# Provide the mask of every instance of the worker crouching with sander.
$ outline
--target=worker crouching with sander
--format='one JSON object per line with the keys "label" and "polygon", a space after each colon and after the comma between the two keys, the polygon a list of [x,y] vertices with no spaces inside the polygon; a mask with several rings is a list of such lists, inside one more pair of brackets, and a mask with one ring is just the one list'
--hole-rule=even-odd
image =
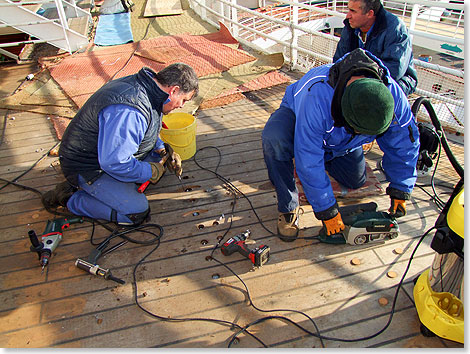
{"label": "worker crouching with sander", "polygon": [[168,66],[157,73],[148,68],[143,68],[136,74],[110,81],[93,94],[78,112],[65,131],[59,150],[60,165],[67,180],[44,194],[42,200],[48,210],[63,206],[76,215],[111,221],[121,225],[138,225],[146,219],[150,211],[147,199],[144,194],[138,192],[138,185],[148,181],[156,184],[167,169],[180,177],[182,170],[181,157],[159,138],[163,115],[183,106],[185,102],[196,96],[198,92],[198,78],[193,69],[186,64],[176,63]]}
{"label": "worker crouching with sander", "polygon": [[381,163],[387,179],[390,183],[386,191],[391,199],[390,214],[395,217],[406,215],[406,202],[410,197],[417,177],[416,166],[419,149],[419,133],[407,99],[401,88],[391,77],[388,70],[379,59],[363,49],[357,49],[345,55],[334,64],[329,64],[311,69],[303,78],[287,87],[279,109],[272,114],[265,126],[262,134],[263,150],[270,180],[275,185],[278,201],[278,234],[283,241],[294,241],[299,232],[299,199],[294,177],[294,157],[295,168],[316,218],[322,221],[327,235],[334,236],[345,228],[327,173],[346,188],[359,189],[366,181],[366,165],[362,145],[376,140],[384,154]]}

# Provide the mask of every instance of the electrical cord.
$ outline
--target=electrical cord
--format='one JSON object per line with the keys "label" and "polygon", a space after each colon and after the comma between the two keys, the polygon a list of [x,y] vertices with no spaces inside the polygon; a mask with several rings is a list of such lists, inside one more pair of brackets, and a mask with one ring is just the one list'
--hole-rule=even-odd
{"label": "electrical cord", "polygon": [[[196,321],[209,322],[227,326],[230,326],[230,328],[235,328],[242,329],[242,327],[234,322],[216,319],[210,318],[197,317],[177,318],[170,318],[161,316],[154,313],[147,309],[139,302],[137,281],[136,277],[136,273],[139,266],[152,254],[157,250],[160,245],[161,238],[163,235],[163,231],[156,241],[156,246],[151,250],[142,258],[138,262],[135,266],[133,270],[133,279],[132,283],[133,289],[134,300],[137,306],[144,312],[151,317],[164,321],[169,322],[177,322]],[[246,333],[259,342],[264,347],[268,347],[265,343],[256,336],[248,331]]]}
{"label": "electrical cord", "polygon": [[[274,235],[263,223],[260,218],[248,197],[242,192],[231,182],[217,172],[221,162],[221,153],[219,149],[215,147],[209,146],[198,150],[193,158],[197,166],[216,175],[218,179],[225,183],[232,193],[234,197],[229,226],[223,236],[212,250],[211,254],[211,258],[234,274],[244,287],[251,306],[259,312],[290,312],[300,314],[306,317],[313,325],[316,331],[315,333],[285,316],[266,316],[256,320],[242,327],[235,323],[228,321],[209,318],[195,317],[174,319],[160,316],[144,308],[140,303],[137,294],[138,287],[136,277],[136,272],[139,266],[154,252],[158,249],[163,232],[163,228],[157,224],[146,224],[131,228],[121,231],[115,230],[103,241],[99,243],[93,243],[93,237],[95,228],[95,224],[92,218],[93,228],[90,239],[91,245],[98,245],[102,255],[108,254],[124,244],[128,242],[144,245],[156,244],[156,246],[141,259],[135,266],[133,270],[133,288],[135,303],[140,309],[150,316],[165,321],[175,322],[190,321],[203,321],[217,323],[223,325],[230,325],[231,328],[238,328],[238,332],[232,335],[228,345],[229,349],[240,334],[246,333],[260,343],[264,347],[268,347],[265,343],[255,335],[248,331],[249,328],[266,321],[275,319],[286,322],[293,325],[308,334],[320,339],[322,347],[325,347],[323,340],[350,342],[364,341],[376,337],[385,331],[391,323],[395,309],[397,297],[417,249],[423,240],[435,226],[431,228],[422,235],[411,255],[404,273],[397,287],[391,309],[388,321],[382,329],[371,335],[364,337],[353,339],[346,339],[321,335],[318,327],[313,319],[305,313],[301,311],[289,309],[281,309],[265,310],[256,306],[253,301],[246,283],[229,267],[224,263],[214,257],[213,254],[232,227],[237,196],[240,195],[246,199],[262,227],[271,234]],[[197,153],[207,148],[211,148],[216,150],[219,156],[219,160],[214,171],[205,167],[201,166],[197,159]],[[127,233],[138,231],[149,233],[154,236],[154,240],[142,241],[127,236]],[[8,183],[1,188],[2,189],[10,184],[35,192],[42,195],[39,190],[0,178],[0,179]],[[106,249],[110,241],[118,236],[124,240],[109,249]],[[49,152],[44,155],[29,169],[16,178],[15,180],[23,176],[27,173],[49,153]],[[160,231],[159,235],[143,229],[147,227],[157,227]],[[53,149],[56,145],[48,151]]]}
{"label": "electrical cord", "polygon": [[[296,323],[297,327],[301,329],[305,332],[313,336],[323,339],[333,341],[348,342],[352,342],[363,341],[371,339],[381,334],[388,328],[391,323],[395,310],[396,302],[398,297],[399,291],[409,270],[411,263],[418,248],[424,239],[435,227],[434,225],[424,233],[420,238],[411,255],[402,277],[400,281],[397,286],[390,313],[388,320],[384,327],[375,333],[364,337],[352,339],[347,339],[335,337],[319,336],[315,333],[309,331]],[[229,343],[229,348],[236,337],[244,331],[252,326],[260,323],[260,319],[245,326],[244,329],[235,334],[233,335],[231,340]],[[262,320],[275,319],[279,319],[279,316],[271,316],[271,317],[262,319]]]}
{"label": "electrical cord", "polygon": [[[226,184],[233,192],[240,195],[246,199],[249,204],[251,209],[255,215],[260,225],[271,235],[280,238],[278,234],[273,232],[267,228],[259,216],[250,199],[232,183],[227,179],[218,173],[217,174],[217,170],[220,165],[221,161],[221,152],[217,147],[213,146],[208,146],[197,150],[193,158],[194,161],[197,166],[202,169],[212,173],[220,180]],[[215,169],[216,170],[211,170],[205,167],[201,166],[197,159],[197,154],[202,151],[208,149],[213,149],[217,151],[219,159],[219,161]],[[296,237],[295,240],[316,240],[320,243],[317,236],[309,236],[305,237]],[[283,236],[283,238],[288,238],[287,236]]]}

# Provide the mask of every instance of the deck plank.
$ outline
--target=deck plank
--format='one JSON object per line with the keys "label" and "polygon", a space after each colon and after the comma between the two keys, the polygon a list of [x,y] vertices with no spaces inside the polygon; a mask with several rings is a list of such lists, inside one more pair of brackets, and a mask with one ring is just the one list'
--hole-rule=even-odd
{"label": "deck plank", "polygon": [[[395,292],[413,250],[424,231],[433,225],[439,213],[428,195],[417,187],[408,206],[409,213],[400,220],[400,236],[383,244],[369,246],[329,245],[306,239],[286,244],[273,235],[277,218],[276,194],[268,179],[261,146],[261,131],[270,114],[280,103],[286,85],[247,94],[247,99],[222,107],[202,110],[197,115],[197,161],[201,165],[224,176],[248,197],[267,230],[261,226],[248,201],[243,197],[234,198],[212,172],[200,169],[193,159],[184,162],[183,185],[174,176],[165,175],[158,184],[149,186],[146,193],[150,203],[152,222],[163,225],[164,233],[160,245],[137,269],[137,292],[140,303],[156,314],[171,319],[198,317],[220,319],[243,325],[267,315],[249,306],[243,285],[231,272],[214,260],[207,260],[218,241],[217,237],[224,235],[229,226],[232,207],[235,200],[233,224],[225,239],[247,229],[251,229],[253,242],[249,247],[267,243],[271,249],[271,260],[260,269],[253,269],[249,261],[238,254],[226,257],[217,249],[213,256],[228,266],[246,282],[254,303],[262,309],[295,309],[311,315],[325,337],[361,338],[377,331],[386,324]],[[127,244],[101,259],[99,264],[127,282],[122,285],[86,274],[74,266],[76,258],[87,258],[94,247],[90,243],[91,223],[76,224],[64,231],[64,237],[43,275],[37,263],[37,256],[29,251],[28,230],[33,229],[39,234],[53,216],[44,210],[37,194],[11,185],[0,190],[1,269],[0,282],[2,286],[0,312],[3,318],[0,341],[3,347],[160,347],[175,348],[226,347],[235,330],[227,326],[201,321],[170,322],[152,318],[136,307],[133,296],[132,275],[134,267],[154,246]],[[429,236],[418,249],[399,295],[392,323],[384,333],[372,339],[353,342],[325,340],[325,346],[332,348],[380,347],[385,348],[408,347],[440,348],[464,346],[437,337],[427,338],[420,334],[419,323],[413,301],[413,279],[430,266],[434,257]],[[12,179],[28,169],[42,154],[37,149],[48,149],[57,142],[48,117],[30,113],[15,113],[15,120],[8,120],[2,131],[10,143],[0,145],[0,177]],[[253,330],[267,345],[281,348],[321,348],[320,340],[282,321],[271,320],[256,325]],[[47,157],[18,181],[44,192],[63,179],[58,169],[51,166],[58,158]],[[445,199],[458,178],[445,157],[441,158],[436,178],[436,190]],[[301,222],[301,236],[312,236],[319,232],[320,222],[314,218],[311,206],[305,206]],[[386,185],[385,176],[375,166],[382,155],[376,144],[366,158],[380,181]],[[389,198],[383,195],[360,200],[338,199],[341,205],[376,200],[381,211],[389,208]],[[276,310],[314,332],[312,322],[298,314]],[[261,347],[252,337],[242,334],[236,347]],[[463,165],[463,146],[452,142],[452,148]],[[95,239],[102,240],[110,233],[99,226],[95,228]],[[380,306],[378,300],[381,296],[389,299],[389,305]],[[361,264],[355,267],[351,264],[351,258],[360,258]],[[399,275],[390,279],[386,273],[392,269]],[[12,73],[12,81],[19,80],[20,74]],[[429,178],[423,178],[418,183],[427,185]],[[395,248],[403,248],[403,254],[395,254]],[[209,147],[217,147],[221,153],[220,162],[215,149]],[[143,238],[144,234],[136,233],[134,237]],[[184,192],[184,187],[191,187],[192,191]]]}

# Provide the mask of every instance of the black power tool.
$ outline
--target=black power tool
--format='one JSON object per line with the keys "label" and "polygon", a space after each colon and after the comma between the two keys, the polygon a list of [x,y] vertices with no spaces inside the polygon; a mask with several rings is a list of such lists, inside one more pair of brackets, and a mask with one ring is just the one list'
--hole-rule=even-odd
{"label": "black power tool", "polygon": [[225,256],[229,256],[235,252],[238,252],[242,255],[247,258],[252,262],[254,266],[260,267],[269,260],[270,252],[270,248],[265,245],[261,245],[251,250],[247,248],[245,241],[251,234],[250,230],[246,230],[246,231],[237,235],[232,237],[221,246],[221,251]]}
{"label": "black power tool", "polygon": [[346,228],[341,232],[336,234],[327,236],[324,226],[317,237],[321,242],[335,244],[343,244],[347,243],[351,245],[361,245],[374,242],[383,242],[387,239],[392,239],[397,237],[399,233],[399,227],[397,221],[386,212],[377,212],[377,203],[372,202],[355,205],[342,207],[338,208]]}

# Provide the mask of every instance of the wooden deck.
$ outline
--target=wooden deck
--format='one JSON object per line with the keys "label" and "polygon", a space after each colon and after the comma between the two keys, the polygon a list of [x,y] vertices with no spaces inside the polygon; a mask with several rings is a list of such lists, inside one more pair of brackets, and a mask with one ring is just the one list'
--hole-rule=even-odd
{"label": "wooden deck", "polygon": [[[76,224],[64,231],[64,236],[43,275],[36,255],[29,250],[28,230],[41,234],[52,215],[45,211],[37,194],[11,185],[0,190],[1,267],[0,344],[6,348],[68,347],[168,347],[203,348],[226,347],[237,330],[229,325],[199,320],[203,318],[227,321],[242,326],[267,316],[278,315],[286,316],[313,333],[317,333],[313,321],[323,336],[348,340],[368,337],[383,328],[389,319],[394,296],[411,254],[421,235],[434,224],[439,212],[429,197],[417,187],[408,206],[408,215],[400,219],[401,236],[382,244],[367,246],[331,245],[302,240],[286,244],[262,228],[245,197],[237,198],[231,228],[226,239],[250,228],[254,242],[248,247],[265,244],[271,248],[271,260],[261,268],[253,269],[250,262],[237,254],[225,257],[217,248],[213,257],[229,266],[246,284],[253,303],[262,310],[277,310],[273,312],[261,312],[250,306],[244,286],[228,269],[209,257],[220,236],[228,231],[234,198],[213,173],[200,169],[193,160],[184,162],[184,186],[192,190],[186,193],[174,175],[167,175],[155,186],[150,186],[146,192],[151,206],[152,221],[164,227],[160,245],[136,270],[136,292],[139,304],[160,318],[151,317],[136,306],[133,285],[133,272],[135,265],[155,247],[128,243],[99,260],[99,264],[127,282],[123,285],[87,274],[73,266],[77,258],[87,258],[94,247],[90,243],[92,224]],[[274,232],[277,218],[276,194],[269,184],[261,147],[261,131],[271,112],[279,106],[285,87],[280,86],[248,94],[246,99],[223,107],[199,111],[197,117],[197,149],[215,146],[221,151],[220,166],[215,149],[204,149],[196,155],[199,165],[213,169],[236,185],[248,198],[266,227]],[[391,325],[382,333],[368,340],[348,341],[324,340],[324,346],[331,348],[395,348],[408,347],[431,348],[464,348],[462,344],[422,335],[413,299],[413,279],[431,265],[435,252],[429,247],[431,235],[419,247],[399,293]],[[0,177],[12,180],[25,171],[56,143],[52,125],[45,115],[1,110],[2,121],[0,155]],[[271,348],[320,348],[322,344],[319,339],[285,321],[272,318],[250,327],[249,331]],[[56,169],[57,158],[47,156],[17,182],[44,192],[63,179]],[[33,66],[0,66],[1,97],[13,92]],[[459,180],[444,155],[437,170],[436,189],[446,201],[450,188]],[[320,223],[315,220],[311,208],[304,208],[305,212],[301,219],[302,236],[318,234]],[[381,153],[376,145],[367,156],[370,165],[386,187],[385,177],[375,168]],[[260,342],[242,333],[233,348],[261,347]],[[389,208],[388,195],[374,197],[381,211]],[[454,152],[463,165],[464,145],[453,143]],[[110,233],[103,227],[96,227],[94,237],[98,242]],[[353,200],[341,199],[341,203],[356,203],[373,200]],[[314,321],[301,314],[278,309],[302,311]],[[379,305],[379,298],[386,298],[389,304]],[[144,235],[137,233],[131,236],[142,240]],[[353,257],[360,261],[359,265],[351,264]],[[397,277],[388,277],[390,271],[396,272]],[[177,321],[183,318],[199,319],[190,321]],[[430,183],[425,177],[419,184]]]}

